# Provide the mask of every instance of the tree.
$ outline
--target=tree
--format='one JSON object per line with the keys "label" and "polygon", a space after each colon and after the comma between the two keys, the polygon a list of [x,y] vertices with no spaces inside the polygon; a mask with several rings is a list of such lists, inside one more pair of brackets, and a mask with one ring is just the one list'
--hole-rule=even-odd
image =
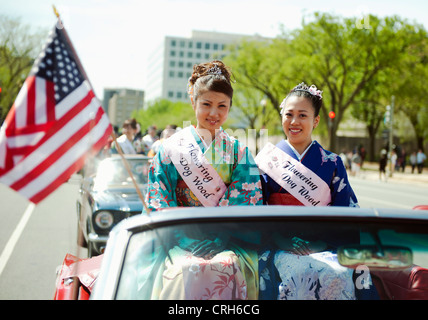
{"label": "tree", "polygon": [[155,125],[159,128],[164,128],[168,125],[174,124],[181,127],[188,122],[196,123],[195,120],[195,115],[190,103],[178,102],[174,102],[164,99],[160,99],[150,104],[147,108],[133,112],[132,118],[133,116],[141,126],[142,130],[147,129],[150,125]]}
{"label": "tree", "polygon": [[12,105],[30,70],[35,58],[40,50],[47,32],[42,30],[30,32],[30,27],[22,25],[19,19],[12,19],[0,14],[0,85],[1,89],[0,96],[0,123],[2,123]]}
{"label": "tree", "polygon": [[404,21],[398,17],[388,17],[381,19],[372,15],[365,17],[370,23],[362,27],[357,25],[357,18],[342,18],[328,14],[315,13],[313,22],[303,23],[303,28],[295,32],[295,39],[292,43],[298,55],[305,60],[311,75],[310,78],[324,89],[324,104],[322,112],[324,119],[328,122],[328,111],[334,111],[336,116],[329,129],[330,144],[328,148],[334,151],[336,147],[334,137],[347,109],[351,107],[356,101],[357,96],[365,90],[365,95],[370,94],[370,84],[380,72],[400,63],[404,53],[413,42],[405,37],[410,29]]}

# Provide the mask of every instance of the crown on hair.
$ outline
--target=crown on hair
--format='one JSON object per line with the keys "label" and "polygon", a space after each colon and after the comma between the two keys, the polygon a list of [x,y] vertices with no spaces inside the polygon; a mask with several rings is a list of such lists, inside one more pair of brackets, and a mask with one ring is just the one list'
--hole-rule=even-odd
{"label": "crown on hair", "polygon": [[222,72],[220,68],[218,67],[217,63],[214,63],[214,66],[208,69],[206,73],[206,75],[218,75],[222,74]]}
{"label": "crown on hair", "polygon": [[323,91],[316,89],[318,88],[314,85],[308,86],[303,82],[301,83],[295,87],[294,87],[292,91],[305,91],[311,94],[311,95],[319,97],[321,100]]}

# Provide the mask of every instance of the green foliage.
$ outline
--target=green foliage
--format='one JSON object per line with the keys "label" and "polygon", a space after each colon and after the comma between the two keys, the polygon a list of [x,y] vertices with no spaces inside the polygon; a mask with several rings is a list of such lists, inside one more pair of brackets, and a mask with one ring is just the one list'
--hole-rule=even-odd
{"label": "green foliage", "polygon": [[137,122],[141,124],[141,130],[144,132],[150,125],[156,125],[158,129],[162,129],[169,125],[175,124],[180,127],[183,127],[183,123],[190,122],[196,125],[195,115],[192,107],[190,103],[178,102],[172,102],[166,99],[162,99],[152,103],[146,108],[142,110],[136,111],[133,113],[132,117],[136,118]]}
{"label": "green foliage", "polygon": [[0,93],[0,123],[5,118],[26,78],[31,68],[34,59],[40,50],[44,39],[47,35],[46,30],[36,31],[30,31],[30,27],[21,24],[20,20],[16,19],[12,19],[0,14],[0,86],[2,89]]}

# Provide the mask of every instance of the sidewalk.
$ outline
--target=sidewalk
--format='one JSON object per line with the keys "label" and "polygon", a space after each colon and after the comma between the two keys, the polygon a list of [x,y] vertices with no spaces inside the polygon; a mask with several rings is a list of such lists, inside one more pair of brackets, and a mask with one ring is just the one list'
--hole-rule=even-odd
{"label": "sidewalk", "polygon": [[[407,165],[404,172],[394,172],[391,178],[389,175],[388,167],[387,170],[387,182],[398,182],[415,183],[426,184],[428,187],[428,168],[424,168],[423,172],[420,174],[417,173],[417,169],[415,169],[415,173],[411,174],[411,167]],[[360,173],[354,177],[365,179],[375,180],[379,181],[379,164],[374,162],[364,162],[363,166],[360,170]],[[348,175],[352,177],[351,173],[348,169]]]}

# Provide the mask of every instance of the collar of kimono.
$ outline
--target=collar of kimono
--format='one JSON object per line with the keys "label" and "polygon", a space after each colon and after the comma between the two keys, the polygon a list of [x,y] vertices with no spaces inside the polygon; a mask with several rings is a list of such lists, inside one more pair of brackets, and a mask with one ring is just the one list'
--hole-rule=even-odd
{"label": "collar of kimono", "polygon": [[331,201],[331,196],[330,189],[326,182],[315,173],[298,161],[271,143],[268,143],[257,156],[255,160],[260,169],[263,171],[277,183],[302,203],[306,206],[327,206]]}
{"label": "collar of kimono", "polygon": [[202,204],[206,207],[217,206],[221,198],[224,194],[227,188],[220,176],[208,161],[202,152],[191,131],[191,127],[187,127],[168,138],[164,143],[164,147],[166,152],[180,175],[190,189]]}

